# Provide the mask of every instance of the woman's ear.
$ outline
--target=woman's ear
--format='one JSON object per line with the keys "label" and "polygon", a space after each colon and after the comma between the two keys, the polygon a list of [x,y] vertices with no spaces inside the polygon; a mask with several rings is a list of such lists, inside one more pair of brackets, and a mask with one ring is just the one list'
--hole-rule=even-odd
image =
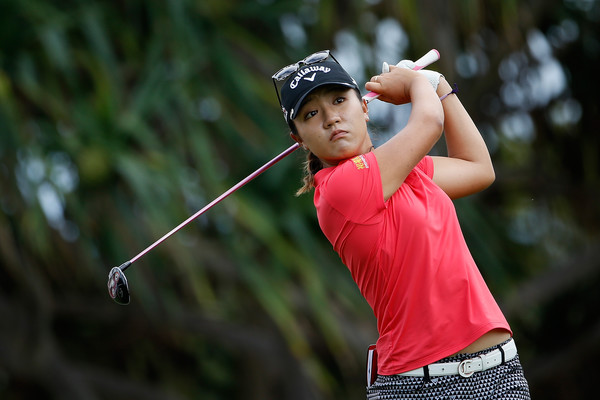
{"label": "woman's ear", "polygon": [[369,119],[368,110],[369,112],[367,102],[363,97],[362,102],[362,107],[365,118],[365,121],[368,122],[370,118]]}

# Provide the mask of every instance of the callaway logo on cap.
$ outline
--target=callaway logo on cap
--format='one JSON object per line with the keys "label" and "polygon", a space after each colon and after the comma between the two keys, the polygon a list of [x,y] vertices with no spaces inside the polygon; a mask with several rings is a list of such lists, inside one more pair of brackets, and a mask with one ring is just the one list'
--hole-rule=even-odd
{"label": "callaway logo on cap", "polygon": [[324,73],[327,73],[331,71],[331,68],[323,66],[317,66],[307,66],[304,70],[300,70],[289,84],[290,89],[295,89],[298,85],[301,80],[305,80],[310,82],[314,82],[317,74],[315,71],[320,71]]}
{"label": "callaway logo on cap", "polygon": [[288,124],[295,118],[297,112],[301,106],[303,101],[310,92],[319,87],[332,84],[345,86],[359,90],[357,83],[335,60],[328,59],[321,62],[308,65],[301,68],[286,81],[281,90],[281,101],[285,119]]}

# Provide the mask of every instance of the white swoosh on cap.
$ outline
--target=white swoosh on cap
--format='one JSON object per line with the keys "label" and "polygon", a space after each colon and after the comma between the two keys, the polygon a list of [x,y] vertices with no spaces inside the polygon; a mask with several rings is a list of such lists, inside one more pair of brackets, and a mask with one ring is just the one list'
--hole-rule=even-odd
{"label": "white swoosh on cap", "polygon": [[304,77],[303,79],[313,82],[311,81],[314,81],[316,75],[316,71],[311,77]]}

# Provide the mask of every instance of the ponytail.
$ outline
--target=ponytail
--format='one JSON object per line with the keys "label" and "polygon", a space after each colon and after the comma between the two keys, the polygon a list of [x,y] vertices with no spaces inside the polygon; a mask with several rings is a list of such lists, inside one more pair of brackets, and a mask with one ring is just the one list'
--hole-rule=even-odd
{"label": "ponytail", "polygon": [[296,195],[297,197],[305,193],[309,192],[315,187],[314,182],[314,175],[324,167],[322,162],[319,158],[309,151],[307,155],[307,159],[304,163],[304,169],[303,186],[297,190]]}

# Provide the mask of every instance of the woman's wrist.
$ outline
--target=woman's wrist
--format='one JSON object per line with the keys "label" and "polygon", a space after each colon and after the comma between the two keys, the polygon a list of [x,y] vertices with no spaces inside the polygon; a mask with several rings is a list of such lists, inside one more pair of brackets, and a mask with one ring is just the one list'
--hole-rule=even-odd
{"label": "woman's wrist", "polygon": [[430,92],[433,88],[427,77],[423,75],[416,72],[415,77],[411,80],[409,89],[409,93],[412,98],[417,91],[426,90],[424,91]]}
{"label": "woman's wrist", "polygon": [[440,80],[436,91],[439,97],[440,97],[449,93],[452,89],[451,85],[447,82],[443,75],[440,78]]}

